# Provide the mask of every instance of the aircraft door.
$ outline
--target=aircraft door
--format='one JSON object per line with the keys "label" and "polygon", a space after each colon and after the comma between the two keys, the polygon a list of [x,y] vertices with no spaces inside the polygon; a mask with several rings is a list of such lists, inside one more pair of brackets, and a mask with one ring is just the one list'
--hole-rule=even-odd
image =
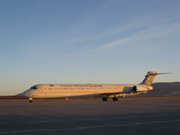
{"label": "aircraft door", "polygon": [[39,93],[42,94],[43,92],[43,87],[41,86],[37,89],[39,89]]}

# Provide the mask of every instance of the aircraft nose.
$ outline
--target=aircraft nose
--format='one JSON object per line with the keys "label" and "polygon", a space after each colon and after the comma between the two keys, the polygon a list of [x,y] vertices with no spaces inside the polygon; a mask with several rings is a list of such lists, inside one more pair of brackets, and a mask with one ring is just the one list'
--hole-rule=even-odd
{"label": "aircraft nose", "polygon": [[29,97],[31,95],[29,94],[31,93],[27,92],[23,94],[25,97]]}
{"label": "aircraft nose", "polygon": [[27,97],[25,92],[18,94],[17,96]]}
{"label": "aircraft nose", "polygon": [[29,91],[24,91],[26,92],[23,92],[17,95],[18,96],[29,97],[30,95]]}

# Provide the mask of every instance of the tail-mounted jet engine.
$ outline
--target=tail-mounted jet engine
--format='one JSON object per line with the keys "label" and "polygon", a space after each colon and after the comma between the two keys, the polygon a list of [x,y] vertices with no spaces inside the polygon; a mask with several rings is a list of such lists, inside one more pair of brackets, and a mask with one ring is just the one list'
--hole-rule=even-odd
{"label": "tail-mounted jet engine", "polygon": [[132,89],[133,92],[143,92],[144,91],[153,90],[153,87],[151,86],[137,85],[135,86],[133,86]]}

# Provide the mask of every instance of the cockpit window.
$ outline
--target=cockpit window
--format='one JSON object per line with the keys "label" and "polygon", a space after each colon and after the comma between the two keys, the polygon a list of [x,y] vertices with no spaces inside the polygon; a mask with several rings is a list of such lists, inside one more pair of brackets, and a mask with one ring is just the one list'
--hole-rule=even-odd
{"label": "cockpit window", "polygon": [[37,89],[37,86],[34,86],[29,89]]}

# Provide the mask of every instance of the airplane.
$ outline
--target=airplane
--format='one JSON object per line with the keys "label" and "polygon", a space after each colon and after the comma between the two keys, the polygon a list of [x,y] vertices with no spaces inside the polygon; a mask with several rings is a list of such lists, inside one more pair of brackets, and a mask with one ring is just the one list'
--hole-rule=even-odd
{"label": "airplane", "polygon": [[90,96],[101,96],[103,101],[107,101],[108,99],[108,97],[112,97],[113,102],[114,101],[118,101],[118,97],[123,97],[131,95],[137,95],[142,93],[146,93],[151,90],[153,90],[153,88],[151,85],[156,75],[163,74],[168,74],[166,73],[160,73],[149,71],[142,82],[138,84],[40,84],[32,86],[31,88],[27,90],[20,94],[18,95],[21,96],[27,97],[29,98],[29,102],[32,102],[34,98],[64,98],[68,99],[70,97]]}

